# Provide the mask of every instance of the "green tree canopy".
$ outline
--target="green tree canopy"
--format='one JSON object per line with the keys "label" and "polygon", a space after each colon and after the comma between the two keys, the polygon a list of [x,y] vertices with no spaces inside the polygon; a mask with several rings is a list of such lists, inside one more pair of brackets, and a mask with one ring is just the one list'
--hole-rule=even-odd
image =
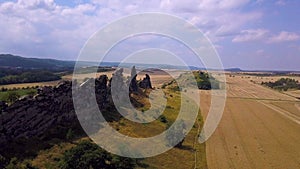
{"label": "green tree canopy", "polygon": [[120,157],[109,153],[102,149],[97,145],[88,141],[82,141],[76,146],[65,152],[60,164],[61,168],[62,169],[117,169],[131,169],[135,167],[136,165],[136,161],[137,160],[124,157]]}

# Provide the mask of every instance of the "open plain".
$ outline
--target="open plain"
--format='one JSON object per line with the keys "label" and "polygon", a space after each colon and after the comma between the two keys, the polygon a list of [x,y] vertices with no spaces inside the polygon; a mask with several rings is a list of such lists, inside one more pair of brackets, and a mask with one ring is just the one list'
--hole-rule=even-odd
{"label": "open plain", "polygon": [[[255,77],[246,78],[241,76],[227,76],[227,99],[224,113],[221,122],[213,135],[206,143],[206,154],[209,169],[252,169],[256,168],[261,169],[279,169],[286,168],[295,169],[300,168],[300,108],[300,100],[296,98],[262,86],[256,83],[250,82],[250,79]],[[210,93],[207,91],[201,91],[201,112],[205,118],[210,106]]]}

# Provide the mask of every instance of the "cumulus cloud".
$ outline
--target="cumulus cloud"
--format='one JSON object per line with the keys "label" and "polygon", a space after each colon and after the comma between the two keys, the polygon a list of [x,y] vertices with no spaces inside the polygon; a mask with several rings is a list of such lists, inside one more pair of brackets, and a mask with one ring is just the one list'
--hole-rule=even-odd
{"label": "cumulus cloud", "polygon": [[284,31],[281,32],[277,35],[271,36],[268,40],[267,42],[272,43],[277,43],[291,41],[298,41],[300,39],[300,35],[299,35],[296,33]]}
{"label": "cumulus cloud", "polygon": [[271,34],[271,32],[269,30],[265,29],[251,29],[247,30],[244,30],[242,31],[232,39],[232,42],[242,42],[259,41],[267,43],[274,43],[287,42],[296,41],[300,40],[300,35],[296,33],[292,32],[282,31],[278,34],[277,35]]}
{"label": "cumulus cloud", "polygon": [[200,0],[202,1],[192,0],[185,1],[177,0],[163,0],[160,4],[161,9],[168,11],[185,18],[204,32],[211,39],[215,42],[222,40],[224,36],[226,36],[238,33],[240,29],[250,23],[255,22],[262,17],[262,13],[259,11],[252,10],[245,12],[240,10],[245,6],[250,4],[250,0]]}
{"label": "cumulus cloud", "polygon": [[282,6],[286,5],[286,2],[283,0],[278,0],[274,3],[277,5]]}
{"label": "cumulus cloud", "polygon": [[[64,5],[60,5],[53,0],[19,0],[15,2],[8,2],[0,3],[0,23],[2,36],[0,40],[0,52],[20,53],[31,56],[36,56],[74,58],[87,39],[96,31],[108,23],[123,16],[140,12],[165,12],[179,16],[191,22],[204,32],[212,41],[217,42],[226,36],[239,33],[241,29],[249,24],[257,21],[262,17],[262,13],[258,11],[252,10],[243,11],[242,8],[252,2],[249,0],[189,0],[184,1],[180,0],[156,0],[142,1],[138,0],[134,1],[112,0],[94,0],[86,1],[68,6]],[[245,34],[250,32],[244,32]]]}
{"label": "cumulus cloud", "polygon": [[231,41],[236,42],[244,42],[255,41],[264,39],[269,31],[265,29],[250,29],[248,30],[244,30]]}
{"label": "cumulus cloud", "polygon": [[261,55],[264,54],[265,51],[262,49],[260,49],[255,52],[257,55]]}
{"label": "cumulus cloud", "polygon": [[0,4],[0,23],[2,36],[0,40],[0,52],[11,53],[19,53],[30,56],[59,57],[73,58],[76,56],[84,42],[89,36],[91,34],[96,31],[99,26],[104,24],[95,22],[95,16],[90,15],[95,9],[95,7],[89,4],[81,4],[74,7],[59,6],[52,0],[20,0],[16,2],[7,2]]}

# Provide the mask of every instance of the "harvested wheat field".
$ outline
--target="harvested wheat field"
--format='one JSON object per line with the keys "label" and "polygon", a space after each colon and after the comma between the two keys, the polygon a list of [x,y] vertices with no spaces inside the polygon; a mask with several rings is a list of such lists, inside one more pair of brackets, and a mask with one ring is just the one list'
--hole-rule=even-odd
{"label": "harvested wheat field", "polygon": [[[300,100],[295,98],[251,82],[246,78],[228,76],[227,79],[228,96],[224,113],[221,121],[213,136],[206,142],[208,169],[283,169],[295,169],[300,168]],[[210,104],[210,96],[208,91],[201,91],[201,108],[203,116],[206,117]]]}

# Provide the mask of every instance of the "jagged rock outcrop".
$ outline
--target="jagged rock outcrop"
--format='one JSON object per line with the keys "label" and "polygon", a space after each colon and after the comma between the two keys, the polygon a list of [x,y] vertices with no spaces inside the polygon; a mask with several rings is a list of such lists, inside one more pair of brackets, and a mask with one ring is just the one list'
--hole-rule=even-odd
{"label": "jagged rock outcrop", "polygon": [[145,89],[152,89],[152,86],[150,77],[147,73],[145,76],[145,78],[143,78],[143,80],[139,82],[139,87]]}
{"label": "jagged rock outcrop", "polygon": [[[74,109],[72,97],[72,82],[68,81],[64,81],[55,87],[44,87],[39,89],[37,95],[33,97],[24,97],[18,100],[10,106],[6,108],[0,117],[0,146],[15,139],[36,137],[39,138],[45,136],[45,132],[53,127],[60,125],[61,126],[70,126],[70,124],[78,123],[77,117]],[[95,89],[98,103],[100,108],[105,108],[104,104],[108,102],[107,90],[107,76],[104,75],[95,80]],[[86,87],[83,84],[81,87],[82,88]],[[86,82],[85,85],[86,85],[91,82]],[[82,99],[85,100],[84,95]]]}
{"label": "jagged rock outcrop", "polygon": [[8,104],[4,101],[0,101],[0,114],[5,111],[6,111],[6,110],[8,106]]}
{"label": "jagged rock outcrop", "polygon": [[138,83],[136,79],[137,75],[136,69],[134,65],[131,70],[131,75],[130,80],[131,78],[129,86],[130,92],[137,92],[138,90]]}
{"label": "jagged rock outcrop", "polygon": [[28,97],[25,97],[17,101],[5,110],[0,117],[0,145],[4,144],[11,141],[15,139],[24,138],[39,137],[43,135],[45,131],[52,127],[52,126],[74,121],[76,118],[72,102],[71,91],[71,82],[64,82],[57,86],[58,87],[40,89],[39,94],[32,98]]}
{"label": "jagged rock outcrop", "polygon": [[[75,113],[72,95],[72,82],[68,81],[64,81],[54,87],[43,87],[38,90],[38,94],[33,97],[24,97],[18,100],[8,107],[5,102],[1,102],[0,106],[2,110],[2,114],[0,114],[0,149],[8,143],[17,139],[21,139],[39,138],[45,137],[48,131],[56,126],[65,126],[67,127],[79,123],[77,118],[78,114]],[[103,75],[94,80],[90,79],[80,84],[73,85],[76,86],[73,90],[80,92],[76,97],[80,97],[83,101],[87,100],[87,102],[81,102],[83,108],[89,108],[89,93],[91,87],[95,87],[96,100],[99,108],[103,114],[103,115],[107,121],[112,121],[117,120],[122,117],[115,109],[111,95],[112,79],[116,86],[116,90],[121,90],[128,89],[128,87],[122,74],[123,69],[116,71],[112,78],[109,81],[107,76]],[[140,87],[151,88],[150,76],[147,75]],[[95,124],[95,131],[100,128],[99,124]],[[97,118],[95,117],[87,117],[87,123],[89,123],[88,118]],[[87,124],[92,126],[94,124]]]}

